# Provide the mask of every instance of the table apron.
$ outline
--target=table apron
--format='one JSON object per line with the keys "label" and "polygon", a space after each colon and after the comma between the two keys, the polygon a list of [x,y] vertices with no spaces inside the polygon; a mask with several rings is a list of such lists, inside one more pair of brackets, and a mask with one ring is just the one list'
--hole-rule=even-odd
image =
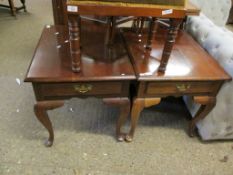
{"label": "table apron", "polygon": [[168,6],[167,8],[165,7],[161,8],[137,7],[111,6],[83,5],[78,5],[68,4],[68,6],[76,7],[77,11],[75,12],[67,11],[67,14],[70,15],[91,15],[110,16],[132,16],[139,17],[143,16],[147,17],[148,16],[164,18],[185,18],[186,14],[186,10],[184,9],[174,9],[173,8],[172,13],[166,13],[166,10],[170,10]]}
{"label": "table apron", "polygon": [[143,82],[139,83],[138,93],[138,97],[158,97],[177,96],[190,95],[194,96],[205,95],[216,96],[219,90],[223,83],[222,81],[203,81],[205,82],[197,81],[198,82],[190,81],[183,81],[185,82],[180,81],[177,81],[173,82]]}
{"label": "table apron", "polygon": [[117,82],[111,81],[113,82],[91,82],[69,83],[33,83],[33,86],[37,101],[48,100],[63,100],[73,98],[75,97],[80,98],[96,97],[99,98],[124,97],[128,97],[129,93],[129,81],[124,81],[120,82],[116,81]]}

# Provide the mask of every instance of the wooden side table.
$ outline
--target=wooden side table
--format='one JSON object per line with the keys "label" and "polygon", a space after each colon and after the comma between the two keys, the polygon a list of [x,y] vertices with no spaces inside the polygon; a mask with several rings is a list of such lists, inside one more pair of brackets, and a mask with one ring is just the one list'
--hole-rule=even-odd
{"label": "wooden side table", "polygon": [[[48,116],[47,111],[53,109],[63,106],[64,102],[63,101],[74,97],[81,98],[93,97],[102,98],[106,104],[119,106],[120,110],[120,116],[116,128],[117,138],[120,142],[124,140],[124,135],[121,133],[120,128],[126,117],[129,115],[130,109],[129,90],[130,82],[136,79],[131,63],[124,49],[125,53],[118,60],[106,62],[92,59],[93,58],[87,55],[96,54],[101,54],[101,42],[103,42],[104,31],[102,28],[91,25],[85,25],[87,30],[82,29],[82,34],[85,36],[82,40],[82,45],[89,49],[83,50],[82,61],[82,65],[83,69],[81,73],[77,74],[73,72],[70,67],[70,63],[71,57],[69,43],[69,36],[66,27],[58,26],[48,26],[44,29],[25,79],[26,82],[32,83],[37,102],[34,107],[35,113],[38,119],[49,132],[49,137],[45,144],[47,146],[52,146],[54,139],[54,135],[53,128]],[[121,37],[117,37],[116,45],[124,45],[122,42]],[[91,35],[92,32],[99,35]]]}
{"label": "wooden side table", "polygon": [[[151,52],[145,52],[143,49],[143,44],[138,44],[137,39],[134,33],[125,29],[124,36],[126,43],[134,68],[138,80],[137,87],[137,93],[132,103],[131,120],[131,128],[126,140],[130,142],[133,138],[136,127],[140,114],[143,109],[160,103],[161,98],[171,96],[180,97],[178,96],[188,95],[193,97],[194,102],[199,103],[201,107],[194,118],[191,121],[189,127],[189,135],[194,136],[194,130],[198,121],[206,117],[208,114],[214,107],[216,103],[216,96],[224,82],[231,80],[231,77],[220,67],[218,63],[199,46],[187,33],[180,31],[169,62],[167,66],[167,70],[165,74],[162,74],[158,72],[159,63],[164,42],[165,33],[162,31],[157,32],[156,38],[153,43]],[[144,37],[144,43],[146,42]]]}

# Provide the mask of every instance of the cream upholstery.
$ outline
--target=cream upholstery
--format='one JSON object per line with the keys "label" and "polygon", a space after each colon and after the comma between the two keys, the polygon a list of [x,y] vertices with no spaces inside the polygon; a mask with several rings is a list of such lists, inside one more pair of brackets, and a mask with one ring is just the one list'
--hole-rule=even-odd
{"label": "cream upholstery", "polygon": [[[227,20],[227,19],[231,5],[231,0],[191,0],[196,4],[200,5],[202,9],[202,14],[198,17],[189,17],[186,28],[189,33],[195,38],[206,51],[210,53],[229,74],[233,77],[233,33],[229,31],[226,28],[218,26],[224,26]],[[204,140],[225,139],[233,139],[233,82],[229,82],[224,84],[217,97],[217,104],[213,111],[203,120],[198,123],[198,130],[200,135]],[[199,105],[193,103],[190,97],[184,97],[185,101],[190,112],[193,117],[199,108]]]}
{"label": "cream upholstery", "polygon": [[210,20],[214,21],[215,24],[220,26],[224,26],[226,24],[229,14],[229,13],[231,6],[231,0],[189,0],[196,5],[201,8],[203,14],[204,13]]}

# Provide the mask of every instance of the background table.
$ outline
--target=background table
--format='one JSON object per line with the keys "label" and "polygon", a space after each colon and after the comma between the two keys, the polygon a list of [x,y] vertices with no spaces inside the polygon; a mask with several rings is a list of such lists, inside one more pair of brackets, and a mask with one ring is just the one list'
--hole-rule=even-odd
{"label": "background table", "polygon": [[[164,46],[163,53],[161,57],[162,58],[160,64],[159,71],[163,73],[165,72],[167,63],[168,61],[174,44],[177,32],[179,29],[180,25],[183,21],[189,11],[185,6],[172,6],[166,5],[136,4],[120,3],[114,2],[110,3],[99,1],[94,2],[84,1],[76,1],[68,0],[67,3],[67,12],[69,24],[70,42],[71,47],[72,67],[73,72],[81,72],[80,61],[81,54],[80,45],[80,34],[79,32],[81,27],[80,25],[81,23],[77,21],[77,17],[79,20],[81,15],[88,15],[111,16],[124,16],[147,17],[152,17],[151,24],[152,27],[155,21],[155,18],[163,18],[170,19],[170,28],[167,36],[165,40]],[[149,41],[152,37],[152,30],[150,30]],[[150,49],[150,41],[146,48]],[[194,11],[192,8],[192,13],[194,16]]]}

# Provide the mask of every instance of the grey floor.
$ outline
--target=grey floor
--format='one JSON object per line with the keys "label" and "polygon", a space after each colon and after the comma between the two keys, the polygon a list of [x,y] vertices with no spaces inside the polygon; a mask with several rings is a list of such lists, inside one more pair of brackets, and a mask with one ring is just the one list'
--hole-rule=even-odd
{"label": "grey floor", "polygon": [[75,99],[66,102],[65,106],[59,109],[49,112],[55,131],[55,142],[53,148],[46,148],[42,145],[43,141],[47,136],[47,132],[36,119],[33,112],[33,105],[35,100],[31,85],[23,83],[24,76],[28,67],[41,32],[44,25],[53,23],[51,3],[49,0],[35,0],[31,1],[27,1],[28,13],[20,12],[15,20],[6,10],[0,9],[0,112],[0,175],[10,174],[11,175],[50,175],[52,174],[61,175],[155,175],[166,174],[171,175],[175,174],[210,175],[233,175],[233,146],[232,142],[216,142],[204,143],[197,137],[193,138],[189,138],[187,134],[187,119],[189,115],[182,103],[176,103],[172,100],[163,103],[158,107],[154,107],[143,111],[136,134],[134,142],[129,144],[116,142],[114,135],[114,128],[118,113],[116,108],[105,106],[100,100],[94,99],[81,100]]}

